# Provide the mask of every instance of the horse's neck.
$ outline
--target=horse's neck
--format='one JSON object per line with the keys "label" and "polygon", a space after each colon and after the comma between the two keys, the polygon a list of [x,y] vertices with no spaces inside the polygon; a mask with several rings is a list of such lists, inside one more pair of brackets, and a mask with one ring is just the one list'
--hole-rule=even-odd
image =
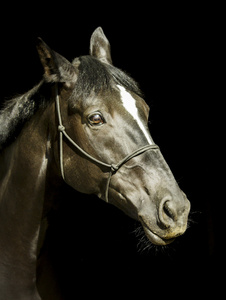
{"label": "horse's neck", "polygon": [[[50,144],[48,138],[47,120],[52,120],[46,111],[44,114],[35,116],[26,126],[16,141],[3,151],[0,157],[0,258],[0,282],[1,280],[1,271],[4,268],[16,277],[23,279],[19,276],[25,276],[24,281],[29,280],[34,281],[36,265],[37,249],[40,227],[46,190],[47,173],[49,161]],[[13,275],[7,274],[12,277]]]}

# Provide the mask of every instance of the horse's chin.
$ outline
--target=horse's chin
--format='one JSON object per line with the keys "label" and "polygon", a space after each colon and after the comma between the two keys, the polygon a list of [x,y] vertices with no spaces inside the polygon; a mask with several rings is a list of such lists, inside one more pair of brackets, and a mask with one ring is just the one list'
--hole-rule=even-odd
{"label": "horse's chin", "polygon": [[150,230],[145,227],[144,226],[144,231],[147,237],[153,244],[163,246],[163,245],[167,245],[171,243],[175,240],[175,238],[169,239],[164,239],[159,236],[155,234]]}
{"label": "horse's chin", "polygon": [[175,238],[165,239],[156,234],[149,228],[148,228],[146,224],[141,220],[141,223],[143,227],[145,233],[147,237],[150,241],[152,243],[156,245],[162,246],[167,245],[171,243],[175,240]]}

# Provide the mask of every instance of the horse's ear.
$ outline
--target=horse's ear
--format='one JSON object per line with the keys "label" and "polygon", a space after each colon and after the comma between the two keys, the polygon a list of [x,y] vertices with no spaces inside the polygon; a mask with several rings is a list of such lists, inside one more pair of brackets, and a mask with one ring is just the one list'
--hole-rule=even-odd
{"label": "horse's ear", "polygon": [[98,27],[93,33],[91,37],[90,44],[90,55],[91,55],[106,63],[111,64],[112,64],[111,53],[110,48],[110,44],[103,31],[101,27]]}
{"label": "horse's ear", "polygon": [[49,82],[62,82],[68,85],[69,86],[77,80],[77,72],[75,67],[65,58],[59,54],[48,47],[48,46],[41,38],[37,38],[37,48],[41,62],[44,68],[45,73],[44,75],[45,79]]}

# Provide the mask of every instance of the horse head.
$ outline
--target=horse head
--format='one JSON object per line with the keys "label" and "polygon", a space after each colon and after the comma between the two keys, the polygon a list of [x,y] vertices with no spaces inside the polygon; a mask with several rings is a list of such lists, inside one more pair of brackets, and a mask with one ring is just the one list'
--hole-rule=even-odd
{"label": "horse head", "polygon": [[[148,128],[149,107],[144,100],[136,82],[125,73],[113,66],[111,56],[110,45],[101,28],[97,28],[92,35],[90,43],[90,55],[77,58],[71,63],[65,58],[48,47],[43,41],[39,40],[37,47],[45,72],[44,77],[47,82],[53,83],[54,89],[54,95],[58,100],[58,109],[55,113],[59,117],[54,119],[61,124],[55,124],[55,128],[60,127],[60,133],[55,130],[55,141],[52,146],[54,149],[56,165],[67,184],[80,192],[89,194],[93,193],[117,207],[136,220],[140,221],[149,240],[154,244],[163,245],[170,243],[178,236],[186,231],[190,204],[185,194],[181,191],[159,149],[154,143]],[[59,139],[61,143],[59,150]]]}

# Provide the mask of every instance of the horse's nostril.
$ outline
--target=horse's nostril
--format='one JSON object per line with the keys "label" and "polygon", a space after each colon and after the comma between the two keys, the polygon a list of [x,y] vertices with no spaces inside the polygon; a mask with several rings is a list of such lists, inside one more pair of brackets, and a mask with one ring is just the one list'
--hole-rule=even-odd
{"label": "horse's nostril", "polygon": [[173,206],[171,201],[166,201],[163,206],[163,210],[166,215],[167,216],[173,220],[174,221],[176,221],[177,217],[176,211],[175,210]]}
{"label": "horse's nostril", "polygon": [[173,225],[173,223],[177,221],[177,213],[173,202],[171,197],[169,196],[165,197],[164,197],[160,203],[159,210],[159,218],[162,224],[167,228]]}

